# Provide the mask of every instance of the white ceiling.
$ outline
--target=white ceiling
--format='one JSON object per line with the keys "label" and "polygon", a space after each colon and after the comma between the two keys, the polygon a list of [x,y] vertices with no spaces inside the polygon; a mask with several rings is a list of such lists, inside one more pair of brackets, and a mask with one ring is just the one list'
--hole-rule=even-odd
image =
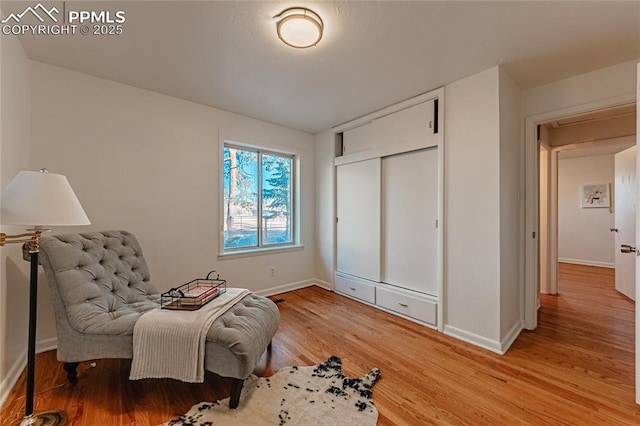
{"label": "white ceiling", "polygon": [[[125,10],[124,34],[120,36],[26,36],[20,38],[29,57],[35,60],[209,105],[293,128],[315,133],[500,64],[523,89],[634,59],[640,58],[640,2],[530,1],[507,2],[403,1],[370,2],[174,1],[78,2],[66,1],[66,10]],[[274,16],[290,6],[305,6],[320,14],[325,24],[325,36],[316,47],[304,50],[288,48],[276,37]],[[3,16],[35,4],[36,0],[25,2],[1,1]]]}

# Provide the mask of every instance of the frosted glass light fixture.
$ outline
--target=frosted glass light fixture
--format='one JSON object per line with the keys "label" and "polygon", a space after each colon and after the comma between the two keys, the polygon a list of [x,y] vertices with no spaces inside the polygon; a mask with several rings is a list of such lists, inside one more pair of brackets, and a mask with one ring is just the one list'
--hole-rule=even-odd
{"label": "frosted glass light fixture", "polygon": [[300,7],[293,7],[285,10],[275,17],[279,19],[276,24],[278,37],[286,44],[291,47],[298,48],[308,48],[317,45],[322,38],[324,25],[322,20],[318,14],[306,8]]}

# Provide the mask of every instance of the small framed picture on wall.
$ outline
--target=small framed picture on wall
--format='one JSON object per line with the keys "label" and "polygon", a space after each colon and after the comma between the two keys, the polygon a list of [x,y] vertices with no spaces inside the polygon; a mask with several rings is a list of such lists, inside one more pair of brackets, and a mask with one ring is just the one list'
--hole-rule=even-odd
{"label": "small framed picture on wall", "polygon": [[581,208],[607,208],[611,207],[609,183],[601,183],[599,184],[586,184],[582,185],[581,196]]}

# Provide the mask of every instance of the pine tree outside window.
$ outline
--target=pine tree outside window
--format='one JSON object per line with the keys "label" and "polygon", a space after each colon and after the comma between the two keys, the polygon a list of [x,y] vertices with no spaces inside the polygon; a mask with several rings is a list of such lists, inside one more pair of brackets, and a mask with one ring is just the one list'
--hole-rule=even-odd
{"label": "pine tree outside window", "polygon": [[238,251],[293,245],[295,241],[294,231],[295,229],[293,209],[294,204],[294,155],[279,153],[224,143],[222,164],[224,232],[223,251],[227,253]]}

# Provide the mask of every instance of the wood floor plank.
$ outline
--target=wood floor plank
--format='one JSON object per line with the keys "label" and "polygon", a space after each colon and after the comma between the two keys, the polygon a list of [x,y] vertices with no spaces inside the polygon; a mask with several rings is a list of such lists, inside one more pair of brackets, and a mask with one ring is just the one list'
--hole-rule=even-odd
{"label": "wood floor plank", "polygon": [[[359,377],[374,367],[379,367],[383,375],[374,389],[374,400],[380,414],[379,425],[519,425],[640,425],[640,406],[635,404],[634,377],[634,333],[635,303],[615,291],[613,269],[560,264],[559,295],[542,295],[538,329],[534,331],[523,331],[506,355],[500,356],[331,292],[314,287],[277,295],[285,301],[279,305],[282,319],[280,328],[274,339],[274,350],[261,358],[256,373],[268,376],[288,365],[312,365],[334,355],[341,357],[345,374]],[[57,408],[67,410],[70,425],[155,425],[183,413],[197,402],[225,398],[230,392],[231,381],[208,373],[204,384],[187,384],[168,379],[128,381],[130,360],[97,360],[94,368],[89,361],[80,365],[78,384],[68,385],[63,371],[52,351],[37,355],[36,411]],[[8,424],[22,417],[24,384],[23,374],[2,408],[2,424]]]}

